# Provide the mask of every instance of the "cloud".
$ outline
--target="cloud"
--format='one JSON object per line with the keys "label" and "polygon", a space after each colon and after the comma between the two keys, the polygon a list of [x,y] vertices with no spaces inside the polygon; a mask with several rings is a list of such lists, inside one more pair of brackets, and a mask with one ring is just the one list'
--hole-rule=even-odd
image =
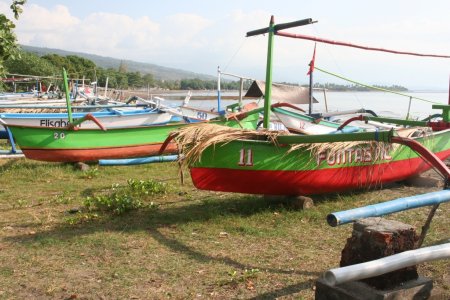
{"label": "cloud", "polygon": [[59,47],[73,34],[81,21],[71,15],[67,7],[61,5],[57,5],[50,10],[33,4],[26,7],[17,24],[17,28],[16,33],[20,43],[27,44],[32,44],[36,46]]}
{"label": "cloud", "polygon": [[[255,78],[264,78],[267,47],[267,35],[245,38],[245,32],[268,26],[271,12],[256,7],[224,10],[222,14],[213,16],[206,13],[180,13],[155,17],[144,16],[133,18],[122,13],[94,12],[81,17],[75,17],[66,6],[60,5],[45,7],[28,3],[21,18],[17,21],[16,35],[22,44],[82,52],[152,63],[202,73],[215,74],[217,66],[228,72]],[[450,26],[448,18],[429,18],[425,16],[399,12],[381,21],[376,14],[341,12],[351,15],[335,18],[338,7],[321,10],[313,9],[320,23],[299,28],[292,28],[287,31],[370,46],[417,52],[448,54],[449,44],[447,37]],[[323,44],[318,44],[317,65],[343,75],[369,83],[384,79],[386,84],[404,76],[412,84],[432,84],[440,79],[439,84],[448,86],[448,68],[449,60],[443,61],[423,59],[419,61],[399,55],[385,54]],[[274,80],[307,83],[306,71],[315,42],[276,37],[274,49]],[[290,22],[299,18],[294,8],[283,12],[275,12],[275,23]],[[317,75],[317,79],[332,82],[333,78]],[[9,10],[9,5],[0,0],[0,8]],[[305,15],[310,15],[306,7]],[[414,70],[414,64],[419,66]]]}
{"label": "cloud", "polygon": [[36,5],[31,5],[26,7],[23,14],[17,24],[16,34],[20,43],[28,45],[89,53],[100,55],[162,64],[176,60],[182,53],[191,54],[197,53],[199,49],[207,49],[210,41],[200,33],[213,22],[205,18],[192,14],[176,14],[168,16],[158,23],[145,16],[137,18],[132,18],[126,15],[101,12],[89,14],[80,19],[71,15],[67,7],[60,5],[48,8]]}
{"label": "cloud", "polygon": [[149,44],[153,43],[158,39],[159,31],[159,25],[151,20],[147,17],[141,17],[136,19],[123,15],[107,13],[95,13],[87,16],[82,22],[79,27],[79,44],[82,48],[92,53],[110,56],[126,57],[134,52],[134,49],[138,49],[142,47],[147,49]]}
{"label": "cloud", "polygon": [[67,7],[59,5],[49,9],[35,5],[31,5],[25,9],[23,14],[19,20],[16,32],[20,43],[37,46],[51,48],[56,48],[73,51],[77,51],[101,55],[110,56],[127,57],[134,49],[142,47],[148,50],[150,44],[155,44],[159,34],[159,25],[151,20],[147,17],[142,17],[135,19],[124,15],[108,13],[95,13],[87,15],[84,19],[79,19],[71,15]]}
{"label": "cloud", "polygon": [[174,47],[185,46],[196,48],[202,47],[206,41],[201,37],[201,33],[204,29],[209,27],[212,23],[212,21],[197,15],[180,13],[179,14],[171,15],[164,19],[164,36],[161,37],[165,41],[165,45]]}

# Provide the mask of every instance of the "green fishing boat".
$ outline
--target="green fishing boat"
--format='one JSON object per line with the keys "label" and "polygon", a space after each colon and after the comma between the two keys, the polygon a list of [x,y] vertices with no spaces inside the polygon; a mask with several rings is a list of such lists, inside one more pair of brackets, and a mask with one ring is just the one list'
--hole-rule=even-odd
{"label": "green fishing boat", "polygon": [[[68,117],[70,125],[64,128],[58,127],[45,127],[18,125],[4,125],[9,129],[14,137],[15,141],[22,151],[26,158],[43,161],[60,162],[76,162],[97,161],[101,159],[117,159],[150,156],[158,154],[162,145],[171,132],[182,127],[192,125],[184,123],[179,123],[164,125],[125,127],[106,129],[97,118],[89,114],[78,120],[74,121],[71,114],[70,101],[67,92],[66,97],[68,109]],[[257,107],[256,103],[250,103],[239,111],[208,122],[224,126],[255,129],[262,109]],[[81,128],[76,126],[89,119],[97,124],[98,128]],[[169,143],[165,148],[164,154],[175,153],[177,149],[175,143]],[[66,91],[67,91],[67,74],[63,70]]]}
{"label": "green fishing boat", "polygon": [[[229,192],[274,195],[301,195],[316,194],[379,186],[387,183],[406,179],[434,167],[447,175],[447,168],[442,161],[450,156],[450,105],[434,105],[433,108],[443,110],[441,121],[416,121],[368,116],[353,117],[340,126],[334,124],[327,134],[296,135],[283,132],[238,130],[206,125],[178,130],[176,139],[183,154],[184,162],[189,168],[194,185],[200,189]],[[272,39],[275,34],[283,35],[279,30],[312,23],[311,19],[276,25],[272,17],[269,27],[247,33],[247,36],[268,33],[269,37],[264,112],[264,127],[268,129],[270,109],[277,109],[270,104],[272,75]],[[399,125],[395,129],[367,131],[363,129],[350,133],[341,130],[355,120],[382,122]],[[309,117],[301,117],[301,123],[310,122]],[[321,127],[329,125],[325,122],[320,122]],[[310,112],[312,101],[312,94],[310,100]],[[301,126],[302,131],[308,126]]]}
{"label": "green fishing boat", "polygon": [[[403,180],[421,173],[431,168],[435,162],[442,167],[442,161],[450,156],[450,130],[435,132],[425,127],[421,127],[399,131],[384,131],[301,136],[280,134],[276,136],[274,132],[259,132],[229,129],[205,124],[196,129],[204,132],[194,138],[186,131],[195,131],[194,127],[180,130],[179,142],[183,145],[194,185],[199,189],[254,194],[281,195],[302,195],[326,193],[380,186],[387,183]],[[197,141],[191,144],[183,142],[184,134],[189,134],[189,141]],[[397,134],[410,136],[414,138],[403,137]]]}
{"label": "green fishing boat", "polygon": [[[60,162],[76,162],[97,161],[100,159],[112,159],[138,157],[157,155],[162,144],[171,132],[184,126],[191,126],[190,124],[179,124],[133,127],[113,128],[105,130],[99,129],[86,129],[80,128],[76,130],[66,128],[52,127],[8,126],[15,138],[16,142],[22,151],[26,158],[43,161]],[[216,121],[215,123],[226,126],[244,128],[256,128],[259,117],[258,111],[239,120],[235,119],[220,121]],[[175,143],[170,143],[163,154],[176,153],[177,149]]]}

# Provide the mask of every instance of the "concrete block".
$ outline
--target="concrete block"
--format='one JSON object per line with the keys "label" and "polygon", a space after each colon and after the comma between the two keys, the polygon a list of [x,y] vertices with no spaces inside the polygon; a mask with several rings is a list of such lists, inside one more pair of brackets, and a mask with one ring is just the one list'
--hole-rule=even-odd
{"label": "concrete block", "polygon": [[417,279],[408,281],[394,288],[384,290],[380,290],[360,281],[353,281],[334,286],[328,285],[325,280],[321,279],[317,280],[316,283],[315,299],[318,300],[395,300],[413,300],[429,299],[433,288],[433,284],[432,280],[424,277],[418,277]]}

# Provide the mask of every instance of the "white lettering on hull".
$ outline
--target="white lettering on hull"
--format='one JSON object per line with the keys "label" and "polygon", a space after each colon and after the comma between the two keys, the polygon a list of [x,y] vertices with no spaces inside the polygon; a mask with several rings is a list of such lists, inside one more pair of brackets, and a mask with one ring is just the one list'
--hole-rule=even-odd
{"label": "white lettering on hull", "polygon": [[344,149],[336,151],[325,151],[318,154],[316,158],[316,161],[318,165],[325,161],[327,165],[331,166],[355,163],[372,163],[378,161],[388,161],[392,160],[390,153],[393,148],[391,145],[389,145],[382,148],[375,149],[372,147],[368,147]]}

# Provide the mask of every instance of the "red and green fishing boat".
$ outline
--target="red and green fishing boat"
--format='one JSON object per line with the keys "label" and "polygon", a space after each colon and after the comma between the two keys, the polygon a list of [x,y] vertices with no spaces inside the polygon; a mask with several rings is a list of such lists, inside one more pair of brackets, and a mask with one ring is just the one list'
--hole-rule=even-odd
{"label": "red and green fishing boat", "polygon": [[[104,130],[100,128],[85,129],[81,128],[40,127],[26,126],[7,126],[14,136],[15,141],[22,151],[26,158],[43,161],[60,162],[75,162],[96,161],[100,159],[113,159],[139,157],[157,155],[162,144],[171,132],[184,126],[191,126],[190,124],[178,123],[177,124],[146,126],[114,128]],[[259,108],[246,113],[238,114],[234,117],[227,120],[210,122],[226,126],[241,128],[255,128],[259,119]],[[170,143],[163,154],[176,153],[177,149],[175,143]]]}
{"label": "red and green fishing boat", "polygon": [[[389,182],[401,181],[432,168],[431,161],[443,160],[450,156],[450,130],[434,132],[418,128],[407,133],[420,136],[413,139],[396,136],[397,132],[388,131],[299,136],[295,135],[280,135],[270,141],[263,135],[255,135],[254,139],[240,139],[211,145],[202,151],[201,158],[190,166],[190,172],[194,184],[198,189],[255,194],[282,195],[301,195],[316,194],[379,186]],[[425,159],[415,151],[429,150]],[[319,147],[323,144],[332,146]],[[300,147],[294,150],[292,146]],[[352,146],[356,141],[358,145]],[[229,135],[231,130],[226,130]]]}
{"label": "red and green fishing boat", "polygon": [[[75,162],[96,161],[100,159],[112,159],[138,157],[157,155],[163,143],[171,132],[184,126],[192,126],[188,124],[177,123],[178,124],[131,127],[113,128],[109,129],[95,128],[90,129],[76,128],[45,127],[29,126],[17,126],[13,125],[7,126],[14,136],[16,142],[24,154],[26,158],[43,161],[60,162]],[[249,112],[237,115],[227,120],[210,122],[225,126],[241,128],[255,128],[259,119],[259,108]],[[175,143],[169,143],[163,154],[176,153],[177,149]]]}
{"label": "red and green fishing boat", "polygon": [[[26,158],[43,161],[60,162],[74,162],[97,161],[101,159],[117,159],[150,156],[158,154],[163,143],[172,131],[181,127],[191,125],[183,123],[164,125],[111,128],[107,129],[93,116],[89,115],[76,121],[72,119],[69,99],[66,94],[70,126],[65,128],[55,127],[45,127],[18,125],[7,125],[14,137],[15,141],[22,151]],[[245,111],[245,105],[243,110],[211,122],[226,126],[242,128],[256,128],[261,108],[250,105],[251,110]],[[96,123],[99,128],[81,128],[76,126],[86,120],[90,120]],[[176,144],[170,142],[166,148],[164,154],[177,152]],[[63,74],[67,92],[67,76],[64,70]]]}
{"label": "red and green fishing boat", "polygon": [[[275,195],[301,195],[316,194],[379,186],[387,183],[406,179],[434,167],[445,173],[446,167],[442,161],[450,156],[450,105],[434,105],[433,108],[443,110],[442,121],[416,121],[363,116],[352,119],[336,129],[341,129],[353,120],[375,121],[405,126],[405,129],[398,129],[355,132],[351,133],[302,135],[288,134],[280,132],[235,130],[204,125],[179,131],[177,140],[185,155],[185,163],[189,166],[192,179],[195,186],[200,189],[229,192]],[[264,127],[268,128],[270,111],[272,44],[273,35],[279,30],[312,23],[310,19],[285,24],[275,25],[272,18],[269,27],[247,33],[247,36],[265,33],[269,33],[269,39],[264,112]]]}

